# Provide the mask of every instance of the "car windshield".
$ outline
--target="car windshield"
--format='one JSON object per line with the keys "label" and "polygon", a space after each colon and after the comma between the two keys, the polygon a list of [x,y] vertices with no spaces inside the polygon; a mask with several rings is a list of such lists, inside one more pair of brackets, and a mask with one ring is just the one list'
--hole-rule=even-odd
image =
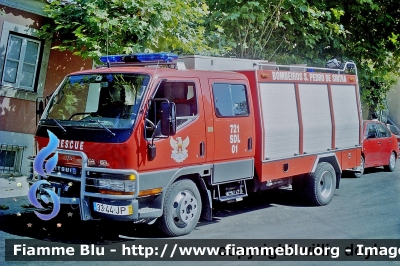
{"label": "car windshield", "polygon": [[42,122],[56,122],[63,126],[103,127],[118,128],[129,128],[134,124],[142,98],[149,81],[149,76],[137,74],[91,74],[89,75],[76,75],[68,76],[51,98],[45,113],[42,117]]}

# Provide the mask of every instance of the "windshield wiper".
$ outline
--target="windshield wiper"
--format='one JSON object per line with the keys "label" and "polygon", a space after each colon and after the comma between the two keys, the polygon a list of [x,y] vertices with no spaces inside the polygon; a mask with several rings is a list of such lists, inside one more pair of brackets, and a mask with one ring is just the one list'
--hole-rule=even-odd
{"label": "windshield wiper", "polygon": [[97,123],[104,129],[108,132],[109,132],[114,138],[116,134],[114,133],[106,127],[98,120],[97,121],[92,119],[89,119],[89,122],[95,122]]}
{"label": "windshield wiper", "polygon": [[56,119],[52,119],[52,121],[56,123],[56,124],[63,132],[64,133],[68,132],[67,131]]}

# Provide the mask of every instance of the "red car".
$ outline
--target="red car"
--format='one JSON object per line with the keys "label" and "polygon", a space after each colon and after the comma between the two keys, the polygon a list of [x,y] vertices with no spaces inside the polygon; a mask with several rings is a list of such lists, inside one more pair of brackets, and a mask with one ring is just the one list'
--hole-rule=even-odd
{"label": "red car", "polygon": [[400,149],[400,131],[398,127],[392,124],[387,124],[387,128],[395,135],[399,144],[399,151]]}
{"label": "red car", "polygon": [[394,171],[396,163],[399,153],[399,148],[397,139],[395,135],[382,123],[378,121],[372,120],[366,120],[363,124],[363,134],[364,134],[362,154],[361,161],[361,173],[355,173],[355,177],[360,177],[363,173],[365,168],[384,166],[385,169],[389,171]]}

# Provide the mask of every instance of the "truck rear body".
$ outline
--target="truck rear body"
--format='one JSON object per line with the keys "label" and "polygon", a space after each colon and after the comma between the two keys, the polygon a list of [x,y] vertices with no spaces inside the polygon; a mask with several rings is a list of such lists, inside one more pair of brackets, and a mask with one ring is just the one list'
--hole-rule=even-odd
{"label": "truck rear body", "polygon": [[254,70],[252,71],[242,71],[249,79],[255,110],[256,132],[256,161],[256,170],[260,177],[261,182],[304,174],[311,173],[318,156],[335,153],[340,169],[348,169],[359,165],[360,159],[360,120],[361,122],[357,76],[331,73],[299,72],[288,71]]}

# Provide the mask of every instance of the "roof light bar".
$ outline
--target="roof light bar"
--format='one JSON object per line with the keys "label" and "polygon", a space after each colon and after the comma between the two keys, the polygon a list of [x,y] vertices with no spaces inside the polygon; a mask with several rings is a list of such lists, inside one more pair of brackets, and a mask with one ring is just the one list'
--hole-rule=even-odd
{"label": "roof light bar", "polygon": [[168,53],[163,52],[159,53],[141,53],[126,55],[114,55],[102,56],[100,57],[100,61],[104,63],[118,63],[135,62],[139,63],[154,62],[160,61],[165,63],[169,63],[173,61],[178,59],[178,55],[172,53]]}

